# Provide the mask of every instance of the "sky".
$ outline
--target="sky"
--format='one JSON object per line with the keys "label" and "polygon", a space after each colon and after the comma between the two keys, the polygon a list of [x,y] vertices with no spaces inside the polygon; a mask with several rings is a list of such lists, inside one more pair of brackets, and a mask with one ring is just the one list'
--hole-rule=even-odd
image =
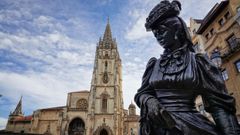
{"label": "sky", "polygon": [[[123,90],[124,108],[128,108],[141,84],[141,78],[146,66],[147,61],[152,57],[159,57],[163,50],[158,44],[151,32],[146,32],[144,26],[145,20],[151,10],[161,0],[0,0],[0,93],[3,97],[0,97],[0,129],[6,128],[5,127],[9,113],[14,110],[21,96],[23,96],[23,111],[25,115],[31,115],[33,111],[42,108],[61,106],[66,105],[67,93],[75,91],[86,90],[90,90],[90,85],[96,46],[99,38],[103,36],[108,16],[110,19],[110,23],[113,37],[115,37],[118,45],[118,49],[122,62]],[[182,11],[180,15],[188,24],[191,17],[198,19],[202,19],[207,13],[219,0],[180,0],[182,4]]]}

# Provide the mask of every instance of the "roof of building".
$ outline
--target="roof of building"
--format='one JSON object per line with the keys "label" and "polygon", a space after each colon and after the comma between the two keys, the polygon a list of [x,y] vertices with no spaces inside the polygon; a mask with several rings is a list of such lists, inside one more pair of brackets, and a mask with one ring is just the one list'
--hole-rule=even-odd
{"label": "roof of building", "polygon": [[90,91],[86,90],[80,90],[82,91],[78,91],[68,92],[71,93],[90,93]]}
{"label": "roof of building", "polygon": [[40,111],[44,111],[47,110],[45,111],[56,110],[61,110],[67,106],[60,106],[59,107],[55,107],[47,108],[39,109]]}
{"label": "roof of building", "polygon": [[31,121],[32,119],[32,115],[28,116],[24,116],[15,118],[13,121],[20,122],[27,121]]}
{"label": "roof of building", "polygon": [[111,29],[109,21],[109,17],[107,23],[106,28],[104,34],[103,40],[105,41],[110,40],[112,40],[112,36]]}
{"label": "roof of building", "polygon": [[197,23],[202,23],[203,21],[203,19],[192,19]]}
{"label": "roof of building", "polygon": [[203,21],[200,27],[197,32],[197,34],[202,34],[205,30],[216,18],[219,14],[220,13],[222,12],[224,8],[228,5],[229,1],[230,0],[224,0],[223,2],[222,0],[220,4],[216,3],[218,4],[215,4],[215,5],[208,13],[203,20]]}
{"label": "roof of building", "polygon": [[129,106],[129,108],[136,108],[136,107],[132,102]]}
{"label": "roof of building", "polygon": [[128,115],[125,117],[125,121],[128,122],[136,122],[140,120],[140,116],[138,115]]}
{"label": "roof of building", "polygon": [[19,116],[23,115],[22,110],[22,97],[21,97],[13,113],[10,114],[12,115]]}

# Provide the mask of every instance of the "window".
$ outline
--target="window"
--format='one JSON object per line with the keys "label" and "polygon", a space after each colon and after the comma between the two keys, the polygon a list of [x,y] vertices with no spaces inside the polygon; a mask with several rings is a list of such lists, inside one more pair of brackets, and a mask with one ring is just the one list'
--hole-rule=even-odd
{"label": "window", "polygon": [[210,34],[208,32],[205,36],[206,39],[209,39],[210,38]]}
{"label": "window", "polygon": [[105,59],[109,58],[108,52],[106,52],[104,57]]}
{"label": "window", "polygon": [[107,112],[107,98],[103,98],[102,101],[102,110],[103,112]]}
{"label": "window", "polygon": [[231,16],[230,12],[229,11],[224,15],[225,19],[229,19]]}
{"label": "window", "polygon": [[220,26],[223,26],[225,22],[223,18],[221,18],[218,22]]}
{"label": "window", "polygon": [[105,48],[108,49],[110,48],[110,43],[108,42],[105,43]]}
{"label": "window", "polygon": [[234,34],[233,34],[226,39],[226,40],[231,49],[234,49],[236,47],[237,43],[236,42],[236,38]]}
{"label": "window", "polygon": [[105,88],[105,91],[100,95],[101,97],[101,107],[100,105],[101,111],[104,112],[102,113],[107,112],[108,104],[108,100],[109,96],[110,96],[106,90]]}
{"label": "window", "polygon": [[238,73],[239,72],[240,74],[240,58],[239,60],[235,62],[235,65]]}
{"label": "window", "polygon": [[108,64],[106,60],[105,63],[105,72],[107,70]]}
{"label": "window", "polygon": [[77,101],[76,108],[77,108],[81,110],[87,110],[88,104],[87,100],[85,99],[80,99]]}
{"label": "window", "polygon": [[222,72],[222,76],[224,81],[228,80],[228,75],[226,70],[225,68]]}
{"label": "window", "polygon": [[215,31],[213,27],[210,31],[210,34],[213,35],[215,34]]}

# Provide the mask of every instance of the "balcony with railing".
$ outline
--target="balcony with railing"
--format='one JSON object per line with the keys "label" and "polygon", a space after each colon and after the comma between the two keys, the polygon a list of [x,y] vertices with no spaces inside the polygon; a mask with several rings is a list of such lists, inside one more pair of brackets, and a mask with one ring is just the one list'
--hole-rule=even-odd
{"label": "balcony with railing", "polygon": [[230,42],[228,42],[229,44],[230,45],[220,50],[221,57],[224,61],[225,60],[229,58],[233,55],[239,51],[240,51],[240,38],[236,38]]}

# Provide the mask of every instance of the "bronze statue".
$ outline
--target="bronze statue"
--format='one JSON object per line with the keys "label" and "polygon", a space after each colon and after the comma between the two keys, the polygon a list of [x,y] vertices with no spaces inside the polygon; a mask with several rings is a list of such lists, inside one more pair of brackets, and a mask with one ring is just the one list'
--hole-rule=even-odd
{"label": "bronze statue", "polygon": [[[181,9],[181,3],[176,0],[170,2],[167,0],[163,0],[155,7],[153,9],[146,20],[146,29],[152,31],[158,42],[165,50],[159,59],[151,58],[148,63],[142,79],[142,85],[135,96],[135,101],[141,110],[140,129],[139,134],[142,135],[240,135],[240,128],[235,113],[236,111],[234,98],[227,93],[226,87],[222,78],[221,73],[215,65],[206,57],[202,54],[195,53],[193,47],[186,25],[182,19],[178,16]],[[196,110],[195,104],[195,100],[198,95],[202,96],[206,112],[211,113],[216,124],[210,121]]]}

